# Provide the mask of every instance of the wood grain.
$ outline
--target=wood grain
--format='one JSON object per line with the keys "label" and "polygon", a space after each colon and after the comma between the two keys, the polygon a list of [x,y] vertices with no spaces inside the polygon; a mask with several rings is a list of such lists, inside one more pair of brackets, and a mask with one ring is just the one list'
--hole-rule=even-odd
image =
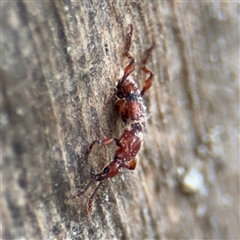
{"label": "wood grain", "polygon": [[[239,171],[238,167],[239,153],[238,137],[239,119],[239,4],[219,2],[141,1],[56,1],[39,1],[31,2],[25,1],[1,2],[1,96],[2,182],[1,200],[2,206],[2,239],[229,239],[237,239],[239,235]],[[154,85],[146,94],[145,100],[148,108],[148,123],[144,136],[144,145],[139,156],[136,171],[125,171],[119,176],[106,182],[98,193],[94,202],[92,215],[87,213],[86,203],[92,190],[76,201],[69,201],[69,197],[84,186],[91,179],[91,172],[100,172],[111,159],[114,152],[114,145],[106,150],[96,146],[87,160],[85,152],[91,140],[120,135],[124,128],[119,117],[113,110],[113,98],[115,82],[120,78],[127,61],[123,55],[124,41],[129,22],[133,24],[134,30],[131,52],[139,63],[145,51],[152,43],[156,44],[147,65],[154,73]],[[145,76],[136,66],[135,79],[141,87]]]}

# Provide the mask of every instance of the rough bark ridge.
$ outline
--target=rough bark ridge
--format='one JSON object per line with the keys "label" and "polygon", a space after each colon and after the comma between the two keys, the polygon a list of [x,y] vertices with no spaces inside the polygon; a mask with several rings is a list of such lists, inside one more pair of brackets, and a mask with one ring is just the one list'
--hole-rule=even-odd
{"label": "rough bark ridge", "polygon": [[[1,196],[3,230],[2,235],[3,239],[136,239],[231,239],[238,238],[239,208],[238,132],[239,116],[238,94],[239,62],[239,3],[159,1],[88,1],[23,1],[1,2],[1,94],[2,106],[1,113],[2,165],[1,171],[3,178]],[[93,139],[113,136],[118,137],[123,129],[120,119],[114,112],[112,99],[114,86],[127,62],[123,55],[124,39],[129,22],[133,24],[134,32],[131,53],[140,62],[144,51],[154,41],[156,45],[147,64],[154,74],[154,84],[145,97],[149,118],[144,138],[145,139],[135,172],[125,171],[117,177],[107,181],[97,194],[91,216],[87,212],[87,200],[91,190],[77,201],[68,201],[69,197],[90,180],[91,171],[100,172],[114,154],[114,146],[104,149],[96,146],[87,161],[85,153],[88,145]],[[137,67],[135,78],[139,85],[143,83],[145,75]]]}

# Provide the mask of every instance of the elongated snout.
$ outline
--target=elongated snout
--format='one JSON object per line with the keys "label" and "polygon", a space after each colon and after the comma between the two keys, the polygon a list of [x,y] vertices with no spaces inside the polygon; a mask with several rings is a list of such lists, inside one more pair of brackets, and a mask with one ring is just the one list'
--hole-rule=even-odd
{"label": "elongated snout", "polygon": [[120,169],[120,164],[116,161],[112,161],[114,162],[111,162],[108,166],[104,168],[103,172],[95,175],[95,180],[98,181],[102,181],[106,179],[111,178],[115,176],[119,173]]}

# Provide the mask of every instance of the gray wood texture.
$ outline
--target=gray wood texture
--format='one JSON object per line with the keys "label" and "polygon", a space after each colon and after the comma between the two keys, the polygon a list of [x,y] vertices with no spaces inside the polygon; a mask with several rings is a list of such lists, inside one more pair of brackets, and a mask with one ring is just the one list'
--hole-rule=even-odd
{"label": "gray wood texture", "polygon": [[[124,0],[108,1],[87,0],[79,1],[24,1],[1,1],[1,153],[1,171],[2,177],[1,200],[2,239],[237,239],[239,235],[239,81],[239,3],[219,1],[128,1]],[[87,202],[93,187],[82,197],[74,201],[69,201],[69,197],[88,183],[92,171],[98,173],[110,162],[116,148],[112,145],[107,148],[95,146],[87,160],[86,150],[91,141],[108,137],[119,137],[124,128],[120,118],[114,111],[113,95],[116,81],[120,78],[127,61],[123,56],[124,40],[130,22],[134,27],[131,52],[139,63],[145,51],[154,41],[156,45],[147,63],[154,74],[153,86],[145,95],[148,123],[144,133],[144,144],[137,158],[138,162],[135,171],[124,171],[115,178],[106,181],[94,200],[92,214],[87,214]],[[133,76],[141,87],[145,76],[137,66]]]}

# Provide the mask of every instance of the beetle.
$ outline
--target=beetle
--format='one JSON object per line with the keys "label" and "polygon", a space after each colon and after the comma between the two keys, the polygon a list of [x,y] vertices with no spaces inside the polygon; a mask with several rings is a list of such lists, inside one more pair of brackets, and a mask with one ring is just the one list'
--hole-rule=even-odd
{"label": "beetle", "polygon": [[[125,125],[125,129],[119,139],[115,138],[108,138],[101,140],[95,140],[88,146],[87,155],[89,155],[94,145],[97,143],[105,146],[113,142],[115,143],[118,148],[115,152],[113,159],[108,166],[105,167],[101,173],[93,175],[91,181],[81,190],[71,197],[73,199],[82,196],[94,182],[99,182],[89,199],[88,204],[88,212],[91,212],[92,208],[92,203],[97,191],[102,184],[104,180],[114,177],[124,168],[131,170],[134,170],[136,166],[136,156],[140,150],[143,138],[143,130],[146,125],[146,108],[143,101],[143,94],[151,87],[153,79],[153,73],[145,66],[140,67],[148,76],[145,81],[142,90],[140,90],[132,78],[129,77],[134,70],[135,60],[128,50],[130,50],[133,30],[133,25],[129,23],[129,31],[127,35],[124,50],[124,55],[129,59],[129,63],[125,68],[123,76],[118,83],[115,90],[115,103],[116,109],[120,114]],[[145,52],[145,58],[141,64],[145,64],[149,54],[154,46],[154,44]]]}

